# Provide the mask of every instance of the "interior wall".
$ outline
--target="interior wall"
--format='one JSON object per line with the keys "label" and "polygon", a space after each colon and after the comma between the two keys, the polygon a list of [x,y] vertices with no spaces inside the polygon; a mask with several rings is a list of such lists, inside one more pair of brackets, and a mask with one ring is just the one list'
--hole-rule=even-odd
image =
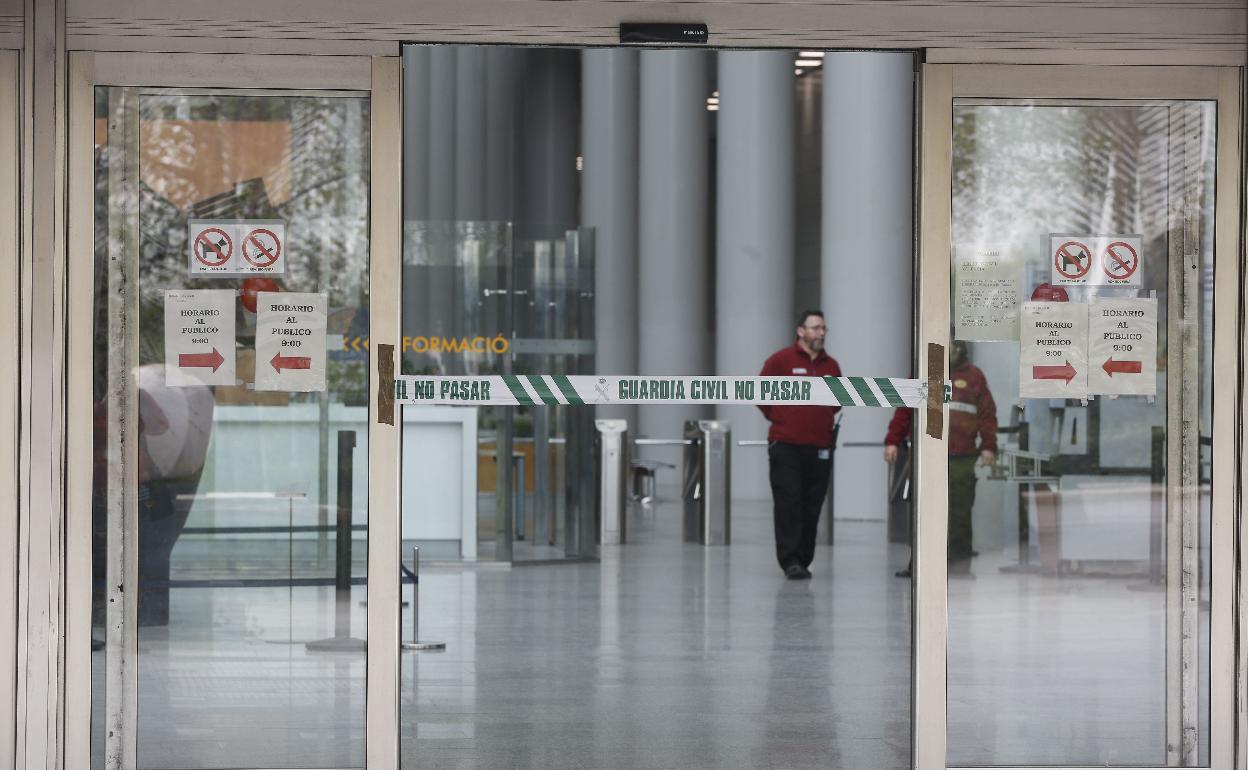
{"label": "interior wall", "polygon": [[[1014,53],[1047,49],[1080,50],[1094,56],[1113,54],[1155,61],[1148,51],[1185,51],[1215,63],[1244,63],[1248,58],[1248,20],[1245,0],[1201,3],[1143,0],[1127,3],[1055,3],[1048,0],[1021,0],[1010,4],[977,0],[833,0],[817,3],[792,3],[781,0],[717,0],[713,2],[672,3],[649,0],[585,0],[575,3],[556,0],[425,0],[417,5],[407,0],[360,0],[351,4],[332,0],[219,0],[213,3],[171,3],[166,0],[66,0],[68,49],[153,51],[339,54],[350,53],[398,53],[398,42],[510,42],[540,44],[615,44],[620,21],[700,21],[710,26],[712,44],[834,48],[1014,49]],[[21,7],[19,0],[0,0],[0,35],[6,8]]]}

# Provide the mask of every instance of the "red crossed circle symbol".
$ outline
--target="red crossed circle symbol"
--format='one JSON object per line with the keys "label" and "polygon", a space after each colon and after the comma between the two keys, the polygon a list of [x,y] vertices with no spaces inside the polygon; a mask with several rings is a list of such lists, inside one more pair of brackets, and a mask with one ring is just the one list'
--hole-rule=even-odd
{"label": "red crossed circle symbol", "polygon": [[[1125,241],[1116,241],[1106,245],[1101,261],[1104,272],[1110,279],[1121,280],[1130,278],[1136,271],[1139,265],[1139,258],[1136,249]],[[1121,274],[1114,271],[1121,270]]]}
{"label": "red crossed circle symbol", "polygon": [[202,231],[196,235],[193,248],[196,260],[208,267],[218,267],[224,265],[229,259],[232,254],[233,243],[230,237],[222,228],[211,227]]}
{"label": "red crossed circle symbol", "polygon": [[281,255],[281,244],[276,234],[271,230],[264,228],[255,228],[242,241],[242,254],[247,261],[257,268],[264,268],[272,266]]}
{"label": "red crossed circle symbol", "polygon": [[[1056,250],[1054,260],[1055,267],[1062,276],[1068,279],[1080,279],[1087,275],[1091,266],[1091,253],[1086,245],[1077,241],[1067,241]],[[1071,247],[1075,247],[1072,251]]]}

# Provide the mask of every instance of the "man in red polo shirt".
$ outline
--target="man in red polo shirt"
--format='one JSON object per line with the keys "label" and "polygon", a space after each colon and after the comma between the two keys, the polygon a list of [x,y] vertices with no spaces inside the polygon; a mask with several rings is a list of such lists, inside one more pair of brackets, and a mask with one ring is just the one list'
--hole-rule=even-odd
{"label": "man in red polo shirt", "polygon": [[[829,482],[835,416],[840,407],[812,406],[759,406],[771,425],[768,435],[770,480],[774,504],[774,522],[777,559],[786,576],[794,580],[811,578],[809,567],[813,560],[818,523]],[[764,364],[760,376],[841,376],[838,362],[823,351],[826,327],[822,311],[807,310],[800,316],[793,345],[776,352]]]}

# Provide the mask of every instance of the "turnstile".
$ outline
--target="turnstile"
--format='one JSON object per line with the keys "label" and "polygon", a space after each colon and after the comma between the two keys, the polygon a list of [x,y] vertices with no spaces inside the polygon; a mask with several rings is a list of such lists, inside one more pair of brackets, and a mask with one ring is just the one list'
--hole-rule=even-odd
{"label": "turnstile", "polygon": [[731,539],[730,524],[731,495],[730,482],[731,452],[731,428],[728,422],[714,420],[685,421],[684,436],[686,440],[683,467],[684,541],[710,545],[728,545]]}

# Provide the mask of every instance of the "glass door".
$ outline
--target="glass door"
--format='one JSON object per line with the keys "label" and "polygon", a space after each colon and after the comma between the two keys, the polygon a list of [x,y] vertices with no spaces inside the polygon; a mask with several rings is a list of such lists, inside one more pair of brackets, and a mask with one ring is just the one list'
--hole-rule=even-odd
{"label": "glass door", "polygon": [[[239,67],[256,75],[252,88],[222,88],[219,73],[185,71],[188,87],[112,86],[145,71],[159,84],[176,85],[143,57],[74,55],[71,62],[71,296],[75,297],[70,354],[84,376],[74,387],[70,410],[93,428],[70,459],[71,493],[80,503],[70,524],[71,567],[70,692],[82,697],[66,727],[67,762],[92,768],[388,767],[386,746],[397,748],[394,723],[380,717],[397,668],[398,520],[369,514],[397,503],[397,444],[386,443],[394,420],[377,394],[391,391],[398,300],[384,289],[398,269],[399,218],[383,201],[398,198],[386,169],[398,158],[398,67],[362,58],[296,75],[269,75],[262,62],[240,59]],[[356,90],[299,90],[289,82],[320,79]],[[362,331],[378,340],[371,356],[350,344]],[[384,572],[387,577],[371,592],[367,581]]]}
{"label": "glass door", "polygon": [[923,336],[933,346],[929,366],[951,385],[944,411],[929,413],[922,446],[921,493],[942,521],[920,525],[920,658],[943,693],[918,704],[945,711],[945,736],[921,735],[916,750],[923,767],[1082,766],[1230,767],[1233,747],[1233,559],[1238,284],[1238,72],[1210,69],[930,66],[925,70]]}

